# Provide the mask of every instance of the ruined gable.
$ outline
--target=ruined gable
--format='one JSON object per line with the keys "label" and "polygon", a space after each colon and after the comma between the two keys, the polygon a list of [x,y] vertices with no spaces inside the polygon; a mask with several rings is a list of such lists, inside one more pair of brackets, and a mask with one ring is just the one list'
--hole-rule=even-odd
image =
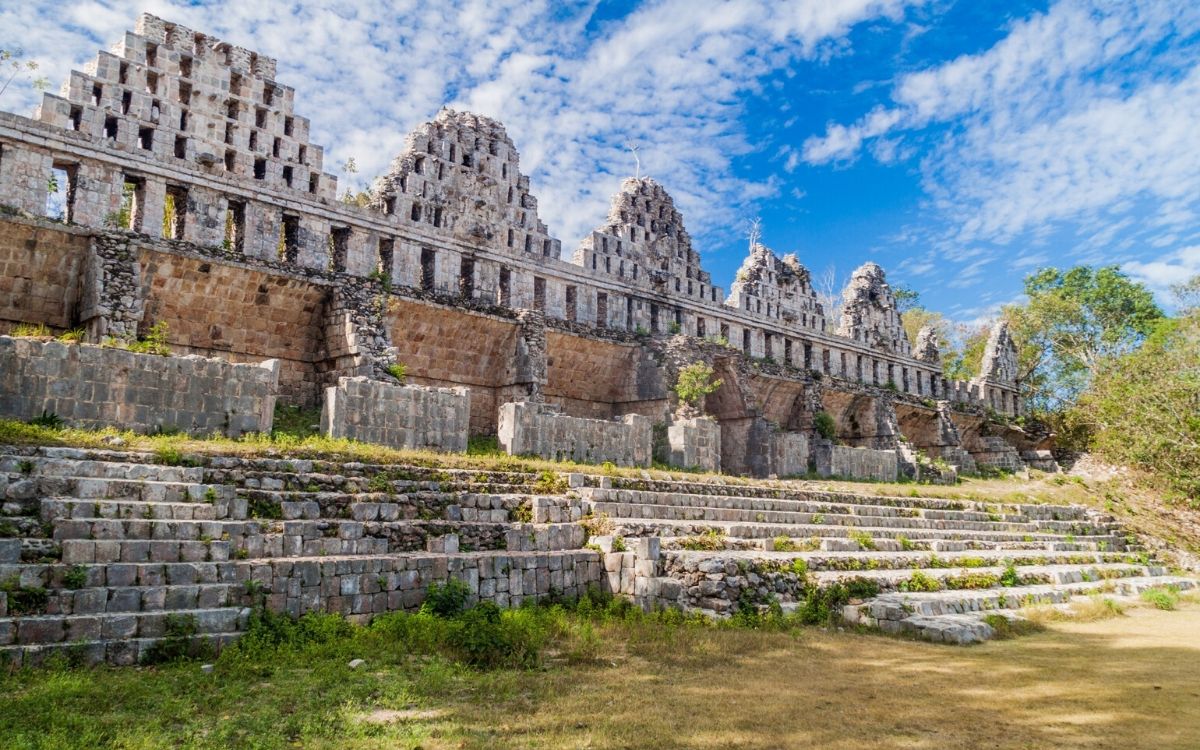
{"label": "ruined gable", "polygon": [[927,325],[922,327],[918,333],[916,342],[913,347],[913,355],[915,359],[933,364],[941,365],[940,338],[936,329],[932,326]]}
{"label": "ruined gable", "polygon": [[1017,348],[1009,332],[1007,322],[1001,319],[992,328],[986,345],[981,364],[980,374],[976,381],[988,381],[992,383],[1015,384],[1017,380]]}
{"label": "ruined gable", "polygon": [[336,177],[323,173],[323,148],[308,142],[309,120],[294,113],[294,90],[275,81],[276,60],[147,14],[141,14],[134,29],[108,51],[103,51],[81,71],[72,71],[58,95],[46,94],[34,118],[120,150],[125,150],[163,162],[179,161],[217,176],[250,178],[273,189],[291,189],[330,199],[336,195]]}
{"label": "ruined gable", "polygon": [[863,343],[875,350],[894,354],[909,355],[912,349],[903,327],[895,299],[881,267],[873,262],[868,262],[857,269],[844,290],[841,322],[837,334]]}
{"label": "ruined gable", "polygon": [[684,226],[682,214],[676,209],[673,199],[659,183],[649,178],[627,178],[612,199],[606,224],[598,228],[582,241],[572,257],[575,264],[622,280],[625,284],[699,301],[718,302],[722,291],[712,285],[710,273],[701,270],[699,255],[693,248],[691,239]]}
{"label": "ruined gable", "polygon": [[558,259],[561,253],[561,241],[550,237],[546,226],[537,215],[537,200],[529,191],[529,178],[519,172],[519,153],[500,122],[480,115],[443,108],[433,121],[422,124],[409,135],[405,150],[392,163],[390,170],[372,185],[372,207],[412,225],[445,234],[457,240],[502,251]]}
{"label": "ruined gable", "polygon": [[739,269],[726,304],[750,313],[781,321],[786,324],[816,331],[825,331],[825,314],[811,285],[811,275],[794,254],[785,255],[781,260],[768,248],[760,243],[754,243],[749,254]]}

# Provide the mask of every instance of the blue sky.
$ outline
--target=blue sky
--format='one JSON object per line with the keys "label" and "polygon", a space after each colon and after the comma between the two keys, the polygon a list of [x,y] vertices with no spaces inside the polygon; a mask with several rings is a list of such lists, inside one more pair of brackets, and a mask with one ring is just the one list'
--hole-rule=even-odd
{"label": "blue sky", "polygon": [[[634,166],[625,144],[637,143],[643,169],[676,196],[706,266],[726,288],[743,257],[747,223],[761,216],[765,242],[778,253],[796,252],[819,280],[832,273],[838,286],[867,259],[883,264],[892,282],[920,290],[925,303],[959,321],[982,320],[1020,293],[1022,276],[1040,266],[1116,262],[1167,298],[1166,286],[1200,271],[1200,4],[1183,0],[925,0],[665,0],[645,3],[530,0],[396,1],[382,14],[378,2],[235,4],[58,0],[0,6],[0,48],[23,47],[54,83],[113,42],[143,9],[279,58],[279,80],[297,88],[297,111],[313,119],[315,140],[327,146],[330,165],[354,157],[361,170],[346,179],[365,185],[402,148],[405,134],[444,104],[497,117],[508,126],[549,227],[568,255],[585,233],[604,219],[609,196]],[[0,108],[27,113],[37,100],[28,85],[9,90]]]}

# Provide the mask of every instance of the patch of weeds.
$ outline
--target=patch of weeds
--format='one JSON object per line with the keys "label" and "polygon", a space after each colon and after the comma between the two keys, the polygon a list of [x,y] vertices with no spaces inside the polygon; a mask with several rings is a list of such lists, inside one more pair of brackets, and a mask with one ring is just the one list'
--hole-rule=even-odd
{"label": "patch of weeds", "polygon": [[679,544],[683,549],[695,551],[717,551],[725,549],[727,545],[726,537],[723,531],[715,528],[710,528],[701,534],[683,538]]}
{"label": "patch of weeds", "polygon": [[386,372],[398,382],[403,383],[407,376],[407,369],[406,365],[399,363],[393,363],[384,368]]}
{"label": "patch of weeds", "polygon": [[598,536],[606,536],[612,534],[616,526],[608,514],[603,512],[597,515],[590,514],[583,517],[579,523],[583,526],[586,533],[586,538],[590,538]]}
{"label": "patch of weeds", "polygon": [[1035,622],[1025,619],[1011,619],[999,614],[988,614],[982,619],[993,629],[993,639],[1004,640],[1040,632],[1044,630],[1042,626]]}
{"label": "patch of weeds", "polygon": [[216,490],[211,486],[206,489],[204,493],[203,498],[206,503],[213,504],[217,501],[218,497]]}
{"label": "patch of weeds", "polygon": [[74,565],[63,575],[62,579],[63,587],[69,589],[79,589],[85,587],[87,582],[87,570],[85,566],[81,565]]}
{"label": "patch of weeds", "polygon": [[80,343],[86,338],[86,331],[81,328],[75,328],[58,335],[57,340],[64,343]]}
{"label": "patch of weeds", "polygon": [[533,517],[532,503],[527,501],[523,501],[510,511],[511,516],[513,521],[519,523],[533,523]]}
{"label": "patch of weeds", "polygon": [[57,414],[43,409],[42,414],[28,421],[30,425],[55,430],[59,430],[63,428],[65,423]]}
{"label": "patch of weeds", "polygon": [[629,549],[625,541],[623,536],[614,536],[612,542],[612,552],[627,552]]}
{"label": "patch of weeds", "polygon": [[160,321],[151,326],[145,335],[127,345],[128,350],[137,353],[170,356],[171,351],[167,342],[169,328],[166,322]]}
{"label": "patch of weeds", "polygon": [[471,595],[470,587],[464,582],[456,579],[449,579],[444,583],[434,583],[430,585],[420,611],[424,613],[440,617],[454,617],[462,614],[466,609],[467,603]]}
{"label": "patch of weeds", "polygon": [[899,584],[899,590],[906,592],[935,592],[942,590],[942,584],[938,580],[933,578],[918,569],[910,577]]}
{"label": "patch of weeds", "polygon": [[1140,598],[1145,602],[1160,610],[1172,611],[1176,609],[1179,601],[1179,596],[1177,591],[1168,587],[1153,587],[1142,592]]}
{"label": "patch of weeds", "polygon": [[214,652],[212,645],[207,638],[201,639],[195,637],[199,631],[198,620],[194,614],[166,614],[164,629],[164,636],[153,644],[144,655],[143,664],[161,664],[185,660],[211,658]]}
{"label": "patch of weeds", "polygon": [[999,579],[1000,584],[1005,587],[1014,587],[1020,585],[1021,578],[1014,563],[1009,562],[1005,567]]}
{"label": "patch of weeds", "polygon": [[249,517],[276,520],[283,520],[283,515],[282,506],[280,502],[258,497],[248,499],[247,510]]}
{"label": "patch of weeds", "polygon": [[532,493],[542,495],[557,495],[564,494],[568,488],[568,483],[566,479],[556,472],[548,470],[543,470],[538,475],[531,488]]}
{"label": "patch of weeds", "polygon": [[40,587],[28,587],[20,586],[18,577],[14,575],[0,582],[0,590],[7,594],[7,604],[9,616],[35,615],[44,614],[48,604],[49,595],[45,589]]}
{"label": "patch of weeds", "polygon": [[864,550],[872,551],[877,550],[877,546],[873,538],[865,532],[859,531],[850,531],[849,538],[858,544]]}

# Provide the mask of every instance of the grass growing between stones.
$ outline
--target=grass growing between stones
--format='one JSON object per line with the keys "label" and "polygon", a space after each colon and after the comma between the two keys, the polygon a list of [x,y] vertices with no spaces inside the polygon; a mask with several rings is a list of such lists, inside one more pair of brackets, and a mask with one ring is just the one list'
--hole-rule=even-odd
{"label": "grass growing between stones", "polygon": [[[1200,608],[1185,598],[1176,612],[1137,607],[1124,616],[1090,622],[1050,623],[1042,633],[965,649],[819,629],[721,628],[639,617],[602,603],[583,613],[542,607],[505,614],[501,631],[538,649],[486,670],[469,666],[469,644],[497,631],[485,627],[474,637],[454,617],[393,616],[370,628],[354,628],[334,617],[311,618],[300,625],[278,621],[263,624],[238,649],[226,651],[207,675],[194,662],[139,669],[54,669],[1,676],[0,746],[7,748],[573,748],[862,748],[1192,748],[1200,746],[1200,690],[1193,677],[1200,668]],[[347,665],[356,657],[367,661],[356,670]]]}

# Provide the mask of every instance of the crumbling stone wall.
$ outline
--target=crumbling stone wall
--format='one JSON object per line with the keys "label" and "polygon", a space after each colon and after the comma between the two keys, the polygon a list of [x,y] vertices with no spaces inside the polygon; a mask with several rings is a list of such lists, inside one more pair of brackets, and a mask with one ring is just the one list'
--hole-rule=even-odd
{"label": "crumbling stone wall", "polygon": [[558,413],[554,406],[532,402],[511,402],[501,405],[499,419],[499,442],[509,455],[530,455],[555,460],[569,460],[588,463],[610,462],[622,466],[650,466],[652,453],[651,423],[646,417],[634,414],[626,415],[619,422],[568,417]]}
{"label": "crumbling stone wall", "polygon": [[991,329],[980,367],[980,375],[971,381],[971,386],[976,392],[976,396],[992,409],[1002,413],[1011,414],[1020,413],[1015,387],[1018,373],[1016,345],[1012,338],[1006,321],[1000,319]]}
{"label": "crumbling stone wall", "polygon": [[28,223],[0,221],[0,331],[22,323],[42,323],[56,330],[72,328],[78,320],[79,291],[82,280],[83,268],[87,261],[90,238],[84,231],[72,228],[53,230]]}
{"label": "crumbling stone wall", "polygon": [[809,436],[802,432],[779,432],[772,436],[771,444],[772,472],[779,477],[803,476],[808,473],[810,461]]}
{"label": "crumbling stone wall", "polygon": [[321,418],[322,433],[334,438],[346,438],[398,448],[425,448],[461,452],[466,450],[470,412],[469,391],[465,388],[429,388],[388,383],[361,377],[341,377],[336,385],[326,389]]}
{"label": "crumbling stone wall", "polygon": [[259,365],[242,365],[195,356],[173,357],[134,353],[120,349],[0,336],[0,415],[26,421],[47,413],[54,414],[70,425],[89,428],[117,425],[140,432],[179,430],[195,434],[209,434],[216,431],[235,437],[247,432],[268,432],[272,425],[278,377],[278,363],[270,360]]}

